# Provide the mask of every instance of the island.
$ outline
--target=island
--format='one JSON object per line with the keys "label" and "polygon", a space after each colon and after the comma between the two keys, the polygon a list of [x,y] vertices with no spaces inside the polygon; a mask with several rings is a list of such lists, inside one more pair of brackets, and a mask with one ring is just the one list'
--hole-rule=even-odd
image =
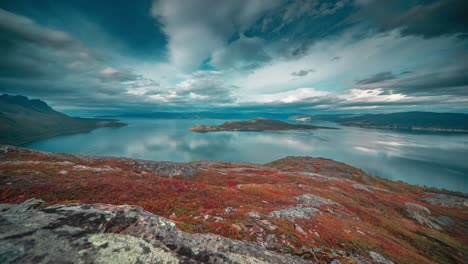
{"label": "island", "polygon": [[20,145],[39,140],[60,135],[83,132],[87,132],[97,128],[106,127],[118,127],[127,125],[114,119],[105,119],[83,118],[71,117],[55,110],[42,100],[32,99],[19,95],[10,95],[4,94],[0,96],[0,144]]}
{"label": "island", "polygon": [[229,131],[272,131],[295,130],[304,130],[327,129],[337,129],[335,128],[310,125],[294,124],[287,123],[282,121],[262,118],[255,118],[255,119],[236,121],[228,121],[220,125],[199,125],[189,128],[190,131],[198,132],[202,133],[206,132]]}
{"label": "island", "polygon": [[467,238],[468,226],[468,195],[423,187],[375,177],[349,165],[324,158],[298,157],[285,157],[263,165],[215,161],[179,162],[168,162],[44,152],[0,144],[0,259],[7,263],[304,263],[465,263],[468,256]]}
{"label": "island", "polygon": [[367,128],[392,129],[418,131],[447,132],[464,133],[468,133],[468,114],[460,113],[444,113],[428,112],[414,111],[412,112],[386,113],[378,114],[342,114],[320,115],[313,116],[312,120],[319,120],[335,122],[345,126],[351,126]]}

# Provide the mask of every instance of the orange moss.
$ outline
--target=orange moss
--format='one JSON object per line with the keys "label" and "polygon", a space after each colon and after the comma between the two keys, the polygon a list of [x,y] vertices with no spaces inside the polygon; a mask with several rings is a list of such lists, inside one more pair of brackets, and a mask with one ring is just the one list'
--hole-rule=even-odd
{"label": "orange moss", "polygon": [[[303,251],[302,247],[321,247],[344,250],[365,255],[371,250],[377,251],[398,262],[411,263],[451,262],[461,260],[457,252],[467,253],[468,238],[462,231],[467,226],[468,210],[439,207],[418,202],[425,189],[369,176],[359,170],[335,163],[331,167],[328,160],[315,160],[308,172],[327,174],[351,172],[345,176],[355,181],[349,181],[338,178],[325,180],[296,173],[304,170],[304,164],[297,162],[290,163],[286,160],[280,160],[266,166],[229,163],[212,163],[194,176],[173,178],[160,177],[133,166],[121,159],[93,159],[87,162],[71,160],[75,163],[99,169],[107,166],[118,169],[105,171],[77,170],[73,168],[74,164],[60,163],[63,159],[42,155],[23,154],[10,156],[10,160],[23,160],[28,162],[0,162],[0,203],[18,203],[33,197],[45,200],[48,204],[63,203],[101,203],[137,205],[153,213],[173,219],[181,229],[188,232],[215,233],[229,238],[255,241],[264,239],[268,235],[275,235],[282,250],[312,258],[313,254]],[[307,193],[314,194],[337,202],[340,206],[328,205],[319,208],[323,211],[309,219],[292,221],[268,217],[271,211],[297,206],[299,202],[294,198]],[[405,202],[423,204],[431,210],[434,216],[445,215],[462,224],[461,228],[447,231],[436,231],[422,226],[405,216]],[[371,193],[352,187],[357,182],[365,185],[364,179],[382,190],[373,188]],[[268,220],[273,228],[255,218],[249,217],[249,212],[257,212],[263,220]],[[323,261],[331,260],[325,255],[318,255]]]}

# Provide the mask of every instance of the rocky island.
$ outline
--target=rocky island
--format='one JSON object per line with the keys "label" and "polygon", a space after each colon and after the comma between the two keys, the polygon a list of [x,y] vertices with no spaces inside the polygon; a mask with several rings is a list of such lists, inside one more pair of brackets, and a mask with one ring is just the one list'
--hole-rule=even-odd
{"label": "rocky island", "polygon": [[354,167],[325,158],[287,157],[262,165],[255,164],[205,161],[182,163],[42,152],[0,144],[0,263],[305,263],[465,263],[468,256],[468,198],[466,194],[426,188],[371,176]]}
{"label": "rocky island", "polygon": [[30,99],[24,96],[16,95],[16,96],[4,94],[0,96],[0,144],[6,144],[19,145],[43,139],[66,134],[85,132],[102,127],[117,127],[126,126],[126,124],[113,119],[74,118],[66,115],[53,109],[46,102],[36,99]]}
{"label": "rocky island", "polygon": [[220,125],[196,125],[188,129],[195,132],[205,132],[228,131],[272,131],[295,130],[303,130],[326,129],[334,129],[336,128],[307,125],[292,124],[281,121],[262,118],[256,118],[254,119],[238,121],[228,121]]}

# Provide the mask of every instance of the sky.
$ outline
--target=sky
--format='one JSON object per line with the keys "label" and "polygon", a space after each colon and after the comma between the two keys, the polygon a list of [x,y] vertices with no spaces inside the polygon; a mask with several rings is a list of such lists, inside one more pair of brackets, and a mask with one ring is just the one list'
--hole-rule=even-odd
{"label": "sky", "polygon": [[468,17],[464,14],[468,8],[468,1],[462,0],[422,1],[410,0],[341,0],[335,1],[291,0],[140,0],[132,1],[120,0],[106,1],[84,0],[0,0],[0,93],[19,94],[44,100],[57,109],[67,113],[78,112],[225,111],[246,111],[320,113],[376,113],[410,111],[468,112]]}

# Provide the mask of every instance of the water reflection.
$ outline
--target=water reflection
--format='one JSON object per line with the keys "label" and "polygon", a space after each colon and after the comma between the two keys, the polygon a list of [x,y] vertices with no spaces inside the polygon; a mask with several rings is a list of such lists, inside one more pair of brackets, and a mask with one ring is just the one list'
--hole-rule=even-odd
{"label": "water reflection", "polygon": [[373,174],[396,180],[402,180],[412,183],[468,192],[468,161],[467,135],[445,134],[416,134],[391,131],[345,127],[339,130],[296,131],[278,132],[221,132],[201,134],[187,131],[190,126],[197,124],[217,124],[223,122],[219,120],[147,120],[130,119],[125,121],[131,124],[126,128],[105,128],[86,133],[58,137],[30,144],[26,147],[48,151],[80,153],[97,155],[120,156],[145,159],[174,161],[219,160],[243,162],[264,163],[287,156],[309,156],[330,158],[350,164]]}

